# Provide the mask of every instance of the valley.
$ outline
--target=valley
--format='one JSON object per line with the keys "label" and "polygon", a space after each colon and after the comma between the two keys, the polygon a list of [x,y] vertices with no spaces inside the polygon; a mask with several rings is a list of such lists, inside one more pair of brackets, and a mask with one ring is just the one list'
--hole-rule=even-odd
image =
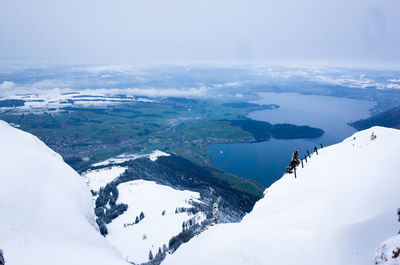
{"label": "valley", "polygon": [[[222,223],[239,222],[245,214],[251,211],[256,201],[260,199],[265,187],[252,179],[222,171],[215,166],[207,152],[207,146],[219,143],[237,143],[264,142],[275,138],[280,139],[315,138],[324,134],[323,130],[306,126],[299,126],[288,124],[272,124],[268,122],[252,120],[246,117],[250,111],[280,108],[275,104],[251,104],[242,102],[230,103],[208,100],[198,100],[170,97],[168,98],[149,98],[145,101],[113,102],[92,105],[93,101],[76,103],[71,106],[58,105],[50,107],[34,108],[33,112],[23,106],[4,107],[0,118],[21,129],[33,133],[62,156],[66,162],[81,174],[87,183],[92,195],[96,223],[101,234],[122,253],[127,260],[133,264],[159,264],[165,257],[167,253],[172,254],[178,247],[217,222]],[[142,192],[149,188],[159,190],[156,197]],[[186,191],[186,199],[172,200],[180,197]],[[140,247],[130,247],[130,244],[140,244]],[[216,202],[219,209],[215,213]],[[164,204],[167,197],[170,203]],[[162,220],[169,220],[167,225]],[[159,231],[159,235],[152,232]],[[157,208],[159,213],[154,212]]]}
{"label": "valley", "polygon": [[400,140],[400,0],[371,1],[355,0],[214,1],[56,0],[0,0],[0,246],[0,265],[400,265],[400,175],[397,167]]}
{"label": "valley", "polygon": [[[55,78],[63,80],[65,72],[69,74],[67,87],[60,83],[61,88],[51,88],[56,80],[50,81],[47,71],[32,70],[40,81],[18,78],[27,75],[25,71],[8,75],[3,73],[3,78],[13,77],[12,81],[3,81],[0,86],[14,89],[14,94],[8,96],[5,90],[0,100],[0,118],[11,126],[33,134],[59,154],[68,165],[78,172],[90,192],[88,201],[91,225],[130,264],[158,265],[165,259],[178,253],[204,234],[233,223],[242,223],[265,194],[264,190],[280,180],[294,150],[298,149],[304,164],[306,151],[333,145],[356,132],[348,124],[396,104],[396,91],[383,89],[392,86],[373,72],[370,80],[344,79],[329,71],[325,77],[331,79],[328,83],[315,80],[311,77],[303,78],[284,69],[275,76],[270,72],[262,74],[245,68],[185,69],[178,67],[152,68],[147,73],[129,72],[87,72],[81,69],[75,72],[64,69],[53,69]],[[31,86],[45,86],[30,93],[24,90]],[[356,100],[355,93],[360,93]],[[138,87],[130,88],[134,84]]]}
{"label": "valley", "polygon": [[[219,102],[200,100],[176,98],[157,98],[144,102],[131,102],[131,103],[94,106],[75,106],[65,107],[61,105],[55,113],[44,109],[41,113],[30,113],[14,111],[0,114],[0,118],[36,135],[55,150],[62,155],[66,162],[78,171],[82,172],[90,168],[92,164],[126,153],[143,154],[158,150],[173,154],[189,160],[200,166],[214,168],[206,149],[207,145],[219,143],[256,142],[262,140],[267,140],[272,137],[289,138],[298,138],[317,137],[324,132],[304,127],[301,131],[291,130],[289,136],[285,127],[276,127],[272,134],[265,127],[273,129],[269,123],[247,120],[246,115],[251,111],[279,107],[272,104],[257,104],[238,106],[223,105]],[[214,177],[228,183],[232,187],[259,197],[264,188],[255,181],[245,180],[241,177],[226,173],[212,168]],[[257,125],[244,127],[237,120],[244,120],[249,124]],[[260,123],[265,126],[258,127]],[[292,129],[298,128],[292,125]]]}

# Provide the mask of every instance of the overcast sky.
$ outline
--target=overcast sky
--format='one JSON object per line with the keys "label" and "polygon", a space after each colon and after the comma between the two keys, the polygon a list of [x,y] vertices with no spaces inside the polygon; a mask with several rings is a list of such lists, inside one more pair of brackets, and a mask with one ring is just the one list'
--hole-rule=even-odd
{"label": "overcast sky", "polygon": [[18,0],[0,0],[0,59],[8,59],[66,61],[102,61],[130,63],[155,62],[210,61],[259,62],[270,63],[311,63],[315,62],[339,64],[380,65],[400,65],[400,0],[215,0]]}

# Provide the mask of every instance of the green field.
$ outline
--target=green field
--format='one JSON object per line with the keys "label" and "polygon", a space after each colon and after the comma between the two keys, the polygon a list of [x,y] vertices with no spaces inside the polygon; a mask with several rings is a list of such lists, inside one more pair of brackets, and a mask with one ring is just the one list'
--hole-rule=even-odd
{"label": "green field", "polygon": [[37,136],[53,149],[62,155],[66,162],[79,171],[86,170],[92,164],[125,153],[148,153],[156,149],[181,156],[194,162],[199,165],[211,168],[215,177],[224,180],[236,189],[260,196],[264,188],[256,182],[248,179],[219,171],[215,168],[205,150],[206,145],[213,143],[253,141],[252,134],[237,126],[233,126],[227,119],[243,119],[249,111],[264,107],[254,106],[240,108],[228,106],[216,102],[173,99],[167,99],[152,103],[140,102],[119,105],[96,107],[68,107],[59,112],[36,114],[29,113],[21,114],[0,114],[0,119],[19,125],[21,129],[29,132]]}

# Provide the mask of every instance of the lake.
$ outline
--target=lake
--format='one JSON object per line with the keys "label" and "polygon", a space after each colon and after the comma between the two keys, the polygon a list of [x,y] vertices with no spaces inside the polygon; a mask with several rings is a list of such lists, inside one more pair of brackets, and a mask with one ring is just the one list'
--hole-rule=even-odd
{"label": "lake", "polygon": [[260,183],[267,187],[280,178],[284,172],[287,165],[290,161],[293,152],[297,147],[302,158],[308,149],[312,151],[314,146],[320,147],[320,143],[325,146],[337,143],[352,135],[356,130],[346,124],[349,122],[368,117],[369,111],[375,104],[374,102],[328,96],[308,95],[293,93],[260,93],[261,99],[251,102],[261,104],[278,104],[281,108],[275,109],[250,112],[248,116],[255,120],[267,121],[273,124],[278,123],[289,123],[297,125],[306,125],[323,129],[325,133],[322,137],[311,139],[282,140],[272,139],[266,142],[252,143],[222,144],[215,144],[207,147],[207,151],[216,166],[224,171],[256,180]]}

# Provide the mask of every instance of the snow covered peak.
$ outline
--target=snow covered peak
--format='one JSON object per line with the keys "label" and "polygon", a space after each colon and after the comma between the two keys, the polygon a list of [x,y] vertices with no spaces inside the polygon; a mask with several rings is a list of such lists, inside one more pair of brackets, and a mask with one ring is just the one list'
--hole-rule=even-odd
{"label": "snow covered peak", "polygon": [[56,153],[49,148],[35,136],[9,126],[6,122],[0,121],[0,248],[4,250],[4,255],[7,265],[43,264],[126,264],[118,252],[111,248],[104,238],[95,230],[91,196],[82,178],[62,160],[61,156]]}
{"label": "snow covered peak", "polygon": [[255,206],[252,212],[246,216],[240,224],[225,224],[214,226],[177,250],[174,254],[167,257],[164,264],[196,264],[278,264],[282,265],[323,264],[327,265],[358,264],[374,264],[375,249],[386,239],[394,235],[399,229],[396,213],[400,205],[400,181],[398,166],[398,150],[400,150],[400,131],[381,127],[374,127],[357,133],[338,144],[321,149],[308,158],[308,163],[303,162],[304,168],[300,165],[297,170],[297,178],[292,174],[286,174],[265,191],[264,197]]}

